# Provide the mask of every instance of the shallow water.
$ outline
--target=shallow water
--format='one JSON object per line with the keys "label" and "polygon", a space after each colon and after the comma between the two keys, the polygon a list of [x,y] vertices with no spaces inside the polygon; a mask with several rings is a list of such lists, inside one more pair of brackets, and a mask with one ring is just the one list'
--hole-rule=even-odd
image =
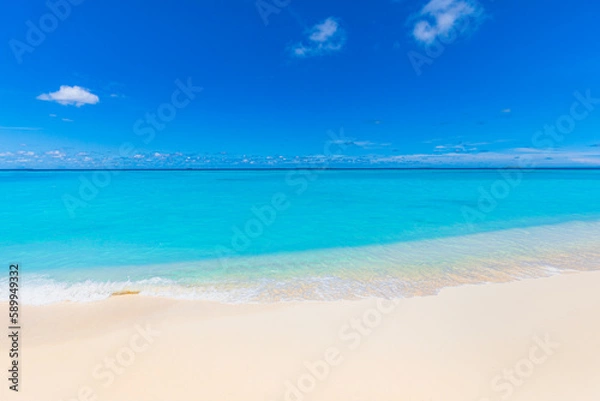
{"label": "shallow water", "polygon": [[76,301],[100,299],[122,289],[142,290],[145,294],[239,302],[308,299],[345,299],[369,296],[406,296],[433,293],[443,286],[546,275],[564,269],[588,270],[599,267],[600,227],[600,170],[541,170],[524,173],[516,170],[370,170],[316,171],[167,171],[109,172],[0,172],[0,217],[3,221],[0,253],[7,262],[21,262],[24,281],[22,291],[26,303],[45,303],[69,299]]}

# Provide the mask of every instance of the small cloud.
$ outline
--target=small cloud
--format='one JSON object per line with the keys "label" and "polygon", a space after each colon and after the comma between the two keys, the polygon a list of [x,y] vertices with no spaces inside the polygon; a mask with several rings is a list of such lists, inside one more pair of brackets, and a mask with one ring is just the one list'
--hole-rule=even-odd
{"label": "small cloud", "polygon": [[369,141],[355,141],[354,140],[353,145],[363,148],[373,147],[378,145],[379,144]]}
{"label": "small cloud", "polygon": [[97,104],[99,101],[99,97],[86,89],[78,86],[72,86],[62,85],[58,91],[54,92],[41,94],[36,98],[39,100],[56,102],[62,105],[74,105],[77,107],[87,104]]}
{"label": "small cloud", "polygon": [[474,18],[478,19],[482,14],[482,8],[478,3],[472,0],[430,0],[422,9],[419,14],[420,19],[416,22],[412,33],[415,40],[424,44],[428,45],[432,43],[439,37],[448,36],[451,32],[459,24],[468,18]]}
{"label": "small cloud", "polygon": [[510,149],[513,151],[511,152],[522,153],[546,153],[555,151],[555,149],[545,149],[529,147],[518,147],[520,148],[516,148]]}
{"label": "small cloud", "polygon": [[4,126],[0,126],[0,130],[5,131],[36,131],[40,130],[40,128],[34,127],[18,127]]}
{"label": "small cloud", "polygon": [[382,143],[365,140],[358,140],[351,138],[345,139],[337,139],[328,142],[335,145],[337,145],[346,147],[350,146],[354,146],[365,149],[376,149],[385,148],[391,146],[391,143]]}
{"label": "small cloud", "polygon": [[58,116],[55,114],[49,114],[49,118],[50,117],[54,118]]}
{"label": "small cloud", "polygon": [[307,33],[308,37],[306,43],[298,43],[291,47],[291,52],[294,57],[307,57],[323,55],[339,51],[343,48],[346,40],[346,33],[335,18],[331,17],[309,29]]}
{"label": "small cloud", "polygon": [[67,118],[62,118],[62,121],[67,122],[73,122],[74,120]]}
{"label": "small cloud", "polygon": [[450,144],[438,145],[434,147],[434,152],[438,154],[441,153],[447,154],[450,153],[472,153],[480,151],[478,147],[482,145],[487,145],[487,142],[471,143],[466,142],[464,143],[454,144]]}
{"label": "small cloud", "polygon": [[504,109],[500,112],[505,113],[511,113],[511,109],[509,108],[505,108],[507,109]]}
{"label": "small cloud", "polygon": [[55,151],[49,151],[45,153],[45,154],[54,158],[62,158],[66,156],[66,154],[65,153],[58,150],[53,150]]}

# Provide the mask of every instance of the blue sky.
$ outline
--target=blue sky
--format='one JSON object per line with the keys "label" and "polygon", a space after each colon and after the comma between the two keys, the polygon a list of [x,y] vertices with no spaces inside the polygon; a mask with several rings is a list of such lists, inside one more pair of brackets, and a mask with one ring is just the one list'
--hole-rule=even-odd
{"label": "blue sky", "polygon": [[0,72],[0,168],[176,167],[181,168],[330,166],[405,167],[448,166],[517,166],[524,160],[535,166],[600,166],[600,24],[600,3],[585,1],[402,0],[348,1],[248,0],[227,2],[199,0],[161,1],[31,0],[7,3],[0,18],[3,33]]}

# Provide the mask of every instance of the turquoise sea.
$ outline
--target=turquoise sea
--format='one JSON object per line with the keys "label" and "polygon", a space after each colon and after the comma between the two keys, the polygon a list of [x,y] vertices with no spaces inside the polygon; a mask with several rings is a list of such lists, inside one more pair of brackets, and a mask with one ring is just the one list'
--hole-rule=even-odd
{"label": "turquoise sea", "polygon": [[[263,302],[306,299],[347,299],[372,296],[398,297],[433,293],[445,286],[543,276],[569,270],[600,269],[600,170],[249,170],[218,171],[0,171],[0,254],[4,264],[20,262],[24,303],[39,304],[63,301],[90,301],[105,298],[117,290],[135,290],[150,295],[235,302]],[[6,298],[7,277],[0,277],[1,295]]]}

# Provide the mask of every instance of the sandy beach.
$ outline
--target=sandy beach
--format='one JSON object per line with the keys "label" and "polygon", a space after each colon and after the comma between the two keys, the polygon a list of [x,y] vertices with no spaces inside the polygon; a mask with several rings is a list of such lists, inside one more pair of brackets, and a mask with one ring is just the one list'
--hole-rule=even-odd
{"label": "sandy beach", "polygon": [[43,0],[5,2],[0,18],[5,40],[0,88],[0,254],[0,401],[600,401],[600,85],[598,45],[600,2],[438,0],[332,1],[251,0],[241,1],[125,1]]}
{"label": "sandy beach", "polygon": [[[55,401],[106,401],[239,400],[251,401],[310,400],[370,400],[485,401],[489,400],[542,401],[560,400],[597,401],[600,396],[600,315],[600,272],[582,272],[508,283],[463,286],[443,289],[438,295],[393,301],[371,300],[318,303],[314,302],[253,305],[228,305],[124,295],[93,303],[71,303],[23,307],[19,394],[9,391],[6,377],[0,393],[2,400]],[[4,376],[8,376],[7,336],[2,336],[2,356]]]}

